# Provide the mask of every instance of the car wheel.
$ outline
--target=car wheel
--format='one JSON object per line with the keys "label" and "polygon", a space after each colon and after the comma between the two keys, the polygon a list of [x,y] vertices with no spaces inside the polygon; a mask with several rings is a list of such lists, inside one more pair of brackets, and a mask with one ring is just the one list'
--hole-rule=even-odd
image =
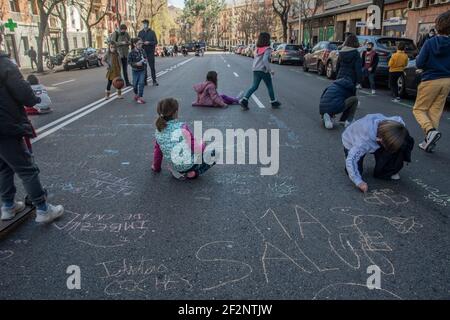
{"label": "car wheel", "polygon": [[405,75],[403,74],[398,78],[397,82],[398,88],[398,96],[405,98],[407,94],[406,93],[406,82]]}
{"label": "car wheel", "polygon": [[333,66],[331,61],[330,60],[327,64],[326,71],[326,75],[328,79],[334,79],[335,75],[334,76]]}
{"label": "car wheel", "polygon": [[320,75],[325,75],[325,68],[324,64],[320,61],[318,65],[318,69],[317,67],[318,73]]}
{"label": "car wheel", "polygon": [[65,71],[69,71],[68,65],[67,67],[66,65],[63,67]]}
{"label": "car wheel", "polygon": [[307,64],[305,60],[303,63],[303,70],[304,72],[308,72],[309,71],[309,67],[308,69]]}
{"label": "car wheel", "polygon": [[278,62],[279,65],[282,65],[283,63],[282,59],[283,58],[279,57]]}
{"label": "car wheel", "polygon": [[97,67],[101,67],[101,63],[100,60],[97,59]]}

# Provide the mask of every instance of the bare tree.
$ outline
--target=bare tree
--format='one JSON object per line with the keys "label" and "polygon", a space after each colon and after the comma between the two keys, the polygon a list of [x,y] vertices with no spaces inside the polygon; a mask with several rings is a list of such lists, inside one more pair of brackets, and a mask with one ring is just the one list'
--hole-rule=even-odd
{"label": "bare tree", "polygon": [[272,8],[268,5],[267,5],[265,1],[262,2],[256,1],[255,6],[253,17],[255,26],[255,33],[266,32],[270,32],[274,27],[275,18],[273,12]]}
{"label": "bare tree", "polygon": [[303,0],[301,1],[300,2],[299,13],[301,16],[301,18],[304,22],[304,27],[308,32],[308,39],[302,39],[308,43],[312,44],[313,19],[312,19],[316,14],[318,9],[322,3],[322,0]]}
{"label": "bare tree", "polygon": [[146,1],[144,0],[136,0],[136,22],[132,23],[131,27],[133,28],[134,32],[137,36],[138,33],[138,30],[141,19],[143,19],[144,8],[146,4]]}
{"label": "bare tree", "polygon": [[36,0],[37,5],[39,13],[39,30],[37,42],[38,63],[37,72],[43,72],[43,48],[44,40],[48,27],[49,17],[56,7],[65,0]]}
{"label": "bare tree", "polygon": [[242,34],[243,34],[244,38],[244,44],[248,44],[250,38],[253,38],[255,28],[254,17],[253,4],[253,0],[246,0],[243,5],[237,8],[237,31]]}
{"label": "bare tree", "polygon": [[288,23],[289,13],[291,9],[292,4],[290,3],[294,0],[272,0],[272,6],[276,14],[279,18],[281,23],[283,35],[283,42],[287,42],[288,32]]}
{"label": "bare tree", "polygon": [[92,28],[99,24],[105,17],[111,5],[111,0],[107,0],[106,4],[100,6],[100,10],[97,11],[98,1],[94,0],[75,0],[74,3],[78,8],[80,12],[81,19],[87,28],[88,40],[88,45],[92,48]]}
{"label": "bare tree", "polygon": [[55,11],[54,11],[50,14],[52,15],[60,20],[61,24],[62,31],[63,45],[65,51],[69,53],[69,41],[67,33],[67,0],[63,0],[60,4],[55,7]]}

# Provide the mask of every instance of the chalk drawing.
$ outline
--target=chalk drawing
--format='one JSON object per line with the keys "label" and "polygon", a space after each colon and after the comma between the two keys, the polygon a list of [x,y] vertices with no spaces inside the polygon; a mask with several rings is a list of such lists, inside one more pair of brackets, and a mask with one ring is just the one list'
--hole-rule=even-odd
{"label": "chalk drawing", "polygon": [[297,190],[296,186],[290,184],[286,181],[285,181],[281,183],[276,182],[273,184],[269,184],[268,186],[271,194],[272,194],[276,197],[281,198],[289,196]]}
{"label": "chalk drawing", "polygon": [[321,299],[345,299],[346,292],[352,293],[352,298],[369,299],[379,298],[388,299],[397,299],[402,300],[402,298],[396,294],[388,290],[382,289],[369,289],[366,284],[350,283],[334,283],[336,284],[331,284],[321,289],[314,295],[313,300]]}
{"label": "chalk drawing", "polygon": [[[233,248],[234,241],[214,241],[205,244],[200,247],[196,252],[195,256],[199,261],[204,262],[212,262],[216,264],[220,267],[228,264],[239,265],[245,267],[248,271],[246,274],[237,278],[221,280],[217,284],[203,288],[201,289],[204,291],[208,291],[220,288],[229,284],[238,282],[243,280],[249,277],[253,270],[251,266],[241,261],[230,259],[218,258],[216,257],[217,253],[216,252],[214,257],[207,257],[203,256],[202,252],[209,246],[222,247],[230,249]],[[218,249],[216,247],[215,251]]]}
{"label": "chalk drawing", "polygon": [[0,250],[0,261],[5,260],[9,258],[14,255],[14,252],[11,250]]}
{"label": "chalk drawing", "polygon": [[410,200],[405,196],[396,194],[393,190],[389,189],[381,189],[377,190],[372,190],[364,197],[364,201],[369,204],[381,205],[388,206],[393,206],[398,207],[398,206],[407,204]]}
{"label": "chalk drawing", "polygon": [[443,193],[437,188],[430,186],[421,180],[422,179],[411,178],[411,180],[427,192],[429,193],[423,197],[425,198],[425,199],[433,201],[434,203],[443,207],[445,207],[450,206],[450,195],[445,193]]}

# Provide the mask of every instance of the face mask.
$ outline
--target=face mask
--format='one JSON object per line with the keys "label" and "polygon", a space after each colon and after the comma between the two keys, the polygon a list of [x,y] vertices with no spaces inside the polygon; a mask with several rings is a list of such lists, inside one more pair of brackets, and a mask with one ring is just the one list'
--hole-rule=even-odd
{"label": "face mask", "polygon": [[144,24],[144,29],[148,29],[149,25],[148,24]]}
{"label": "face mask", "polygon": [[120,32],[122,36],[123,35],[125,34],[125,31],[122,31]]}
{"label": "face mask", "polygon": [[373,49],[371,47],[367,47],[367,51],[371,51]]}

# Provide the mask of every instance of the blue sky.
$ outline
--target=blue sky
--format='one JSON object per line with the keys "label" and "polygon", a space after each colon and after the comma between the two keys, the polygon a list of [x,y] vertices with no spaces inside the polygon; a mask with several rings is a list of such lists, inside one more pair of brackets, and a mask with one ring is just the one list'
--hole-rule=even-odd
{"label": "blue sky", "polygon": [[171,4],[177,7],[182,8],[184,7],[184,0],[170,0],[168,1],[170,5]]}

